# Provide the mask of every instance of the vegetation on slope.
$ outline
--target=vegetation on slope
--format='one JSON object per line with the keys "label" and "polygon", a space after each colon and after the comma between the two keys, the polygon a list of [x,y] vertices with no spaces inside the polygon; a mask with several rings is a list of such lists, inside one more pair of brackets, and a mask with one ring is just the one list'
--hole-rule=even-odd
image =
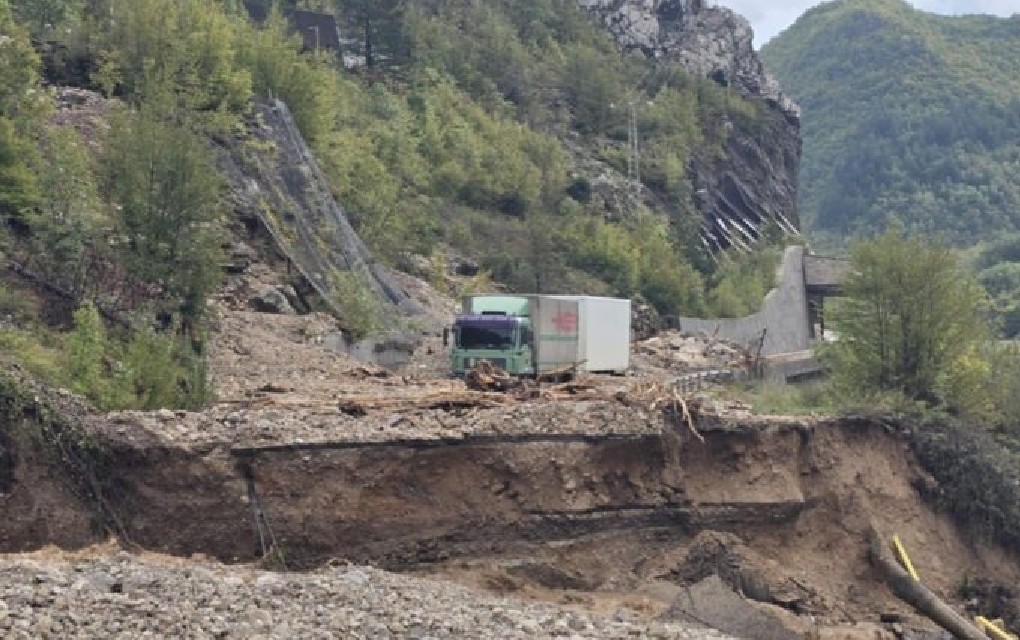
{"label": "vegetation on slope", "polygon": [[[224,187],[209,140],[241,133],[254,96],[285,100],[360,234],[379,256],[395,265],[411,252],[427,256],[448,246],[478,258],[493,278],[515,289],[643,296],[665,314],[714,312],[738,315],[753,309],[769,285],[775,252],[711,261],[702,251],[685,168],[693,154],[719,154],[725,137],[765,116],[763,107],[709,81],[691,78],[678,68],[624,56],[573,4],[550,0],[518,2],[307,2],[302,6],[334,12],[358,30],[367,65],[351,71],[326,52],[305,52],[279,11],[255,26],[235,0],[136,0],[0,0],[0,217],[0,250],[68,303],[57,309],[26,292],[24,278],[10,280],[0,292],[0,307],[13,322],[0,331],[0,339],[37,372],[81,390],[102,406],[195,406],[207,396],[201,376],[204,300],[218,284],[225,220]],[[639,125],[646,138],[643,180],[656,206],[607,207],[577,163],[626,169],[627,100],[640,98]],[[52,124],[53,98],[40,77],[98,90],[124,104],[103,140],[85,142],[73,128]],[[144,367],[131,356],[142,352],[165,366]],[[621,177],[618,191],[634,191]]]}
{"label": "vegetation on slope", "polygon": [[911,232],[943,234],[954,243],[967,243],[1020,227],[1020,184],[1014,179],[1020,166],[1020,80],[1015,71],[1020,62],[1020,17],[1007,19],[984,16],[943,17],[915,10],[902,0],[840,0],[815,7],[761,50],[764,58],[785,89],[803,108],[804,152],[801,177],[800,212],[805,225],[819,239],[835,244],[856,233],[882,230],[894,219]]}
{"label": "vegetation on slope", "polygon": [[991,359],[984,351],[992,338],[985,310],[985,294],[977,280],[961,268],[957,257],[942,246],[929,244],[918,238],[907,238],[897,229],[879,237],[854,243],[851,250],[853,269],[843,284],[846,298],[832,305],[827,321],[839,339],[820,351],[831,371],[834,385],[848,394],[891,390],[910,398],[974,414],[993,410],[994,399],[985,387],[991,380]]}

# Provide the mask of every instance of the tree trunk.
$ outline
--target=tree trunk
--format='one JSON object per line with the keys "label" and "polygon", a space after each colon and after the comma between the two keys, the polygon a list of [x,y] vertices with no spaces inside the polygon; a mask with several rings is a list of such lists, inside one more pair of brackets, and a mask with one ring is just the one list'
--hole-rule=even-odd
{"label": "tree trunk", "polygon": [[871,562],[879,571],[895,595],[912,606],[960,640],[987,640],[986,635],[966,620],[929,590],[920,582],[913,579],[898,563],[893,557],[875,527],[871,525],[868,532],[869,554]]}

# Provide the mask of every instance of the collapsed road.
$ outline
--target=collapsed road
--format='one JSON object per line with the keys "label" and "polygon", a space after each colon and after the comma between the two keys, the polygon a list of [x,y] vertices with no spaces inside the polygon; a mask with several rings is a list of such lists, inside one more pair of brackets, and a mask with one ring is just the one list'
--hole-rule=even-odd
{"label": "collapsed road", "polygon": [[[221,334],[211,358],[222,401],[207,411],[92,414],[70,395],[36,388],[17,421],[4,427],[4,518],[0,525],[0,551],[22,554],[54,545],[71,550],[103,543],[112,532],[125,549],[185,558],[194,556],[282,571],[320,572],[339,561],[455,582],[500,596],[514,595],[644,624],[678,624],[675,637],[706,625],[742,637],[792,637],[822,633],[829,637],[878,637],[908,629],[935,634],[933,625],[894,597],[867,560],[870,526],[887,536],[898,534],[923,565],[925,582],[940,598],[957,603],[961,576],[979,574],[1002,584],[1015,584],[1020,572],[1014,555],[968,534],[924,499],[938,481],[920,465],[897,426],[871,418],[822,419],[756,416],[738,404],[718,402],[704,393],[679,397],[664,384],[683,370],[673,357],[694,345],[687,337],[665,338],[677,347],[639,350],[634,377],[592,377],[519,395],[467,391],[461,382],[414,370],[392,373],[323,351],[310,328],[322,319],[225,314],[222,327],[243,321],[264,331]],[[715,361],[693,365],[720,368],[739,364],[740,354],[716,347]]]}

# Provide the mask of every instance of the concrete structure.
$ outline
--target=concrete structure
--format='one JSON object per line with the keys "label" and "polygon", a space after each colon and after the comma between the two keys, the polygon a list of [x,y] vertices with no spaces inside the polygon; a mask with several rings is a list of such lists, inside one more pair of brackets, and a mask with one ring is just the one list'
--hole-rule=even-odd
{"label": "concrete structure", "polygon": [[[304,49],[310,51],[327,50],[338,54],[342,54],[342,47],[340,33],[337,22],[334,16],[329,14],[286,8],[283,13],[290,23],[293,29],[302,37]],[[264,0],[244,0],[243,5],[251,20],[257,24],[262,24],[268,19],[269,9]]]}
{"label": "concrete structure", "polygon": [[812,338],[820,338],[824,333],[825,328],[824,301],[826,297],[842,295],[842,284],[843,279],[849,271],[850,265],[848,261],[839,259],[819,256],[804,255],[804,279],[807,296]]}
{"label": "concrete structure", "polygon": [[[813,341],[821,334],[814,325],[822,323],[821,307],[825,297],[842,294],[841,281],[849,269],[848,261],[807,255],[803,246],[794,246],[786,249],[777,274],[778,285],[767,294],[759,312],[742,318],[709,319],[680,317],[677,321],[677,327],[684,332],[715,335],[749,348],[763,357],[768,376],[785,379],[805,377],[818,369],[811,352]],[[776,364],[774,375],[768,373],[771,362]]]}

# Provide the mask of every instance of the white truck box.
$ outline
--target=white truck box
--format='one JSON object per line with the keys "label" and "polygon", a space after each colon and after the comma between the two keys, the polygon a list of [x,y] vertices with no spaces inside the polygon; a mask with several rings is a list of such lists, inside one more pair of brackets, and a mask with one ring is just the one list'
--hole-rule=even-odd
{"label": "white truck box", "polygon": [[[631,330],[631,300],[588,296],[551,295],[553,296],[538,296],[547,308],[553,303],[556,313],[550,322],[558,324],[560,329],[568,327],[571,308],[576,304],[576,332],[577,340],[572,362],[565,362],[558,366],[579,363],[581,371],[625,373],[629,367]],[[545,334],[541,333],[535,347],[541,353],[550,349]],[[541,317],[535,326],[542,327],[549,319]],[[545,366],[543,354],[540,359],[540,369],[555,368]]]}

